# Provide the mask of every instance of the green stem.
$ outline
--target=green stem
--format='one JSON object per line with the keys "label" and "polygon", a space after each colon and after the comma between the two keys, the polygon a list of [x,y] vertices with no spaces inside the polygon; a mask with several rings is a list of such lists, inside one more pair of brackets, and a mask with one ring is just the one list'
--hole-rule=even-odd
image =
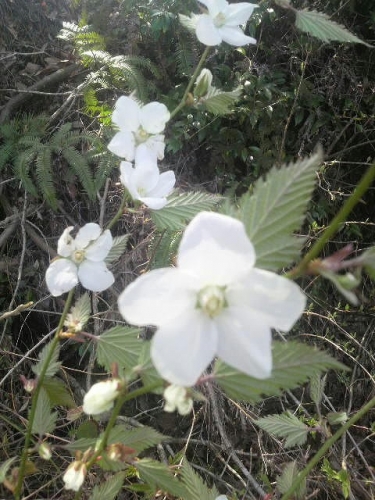
{"label": "green stem", "polygon": [[128,196],[126,189],[125,191],[124,189],[123,198],[116,214],[115,215],[108,224],[106,228],[107,229],[111,229],[118,220],[119,220],[123,213],[126,203]]}
{"label": "green stem", "polygon": [[23,482],[25,474],[27,460],[32,437],[32,430],[37,408],[38,399],[44,380],[45,375],[49,366],[53,354],[59,342],[59,335],[63,327],[65,319],[70,307],[74,294],[74,287],[69,293],[54,337],[51,342],[51,347],[42,367],[41,371],[37,379],[37,384],[32,395],[32,403],[31,405],[25,439],[24,447],[22,451],[18,473],[17,483],[14,492],[14,496],[15,500],[20,500]]}
{"label": "green stem", "polygon": [[171,112],[170,119],[172,119],[186,104],[187,97],[195,82],[197,77],[198,76],[207,57],[210,50],[210,47],[207,46],[204,51],[192,76],[190,80],[182,98],[180,102],[175,109]]}
{"label": "green stem", "polygon": [[304,469],[300,472],[290,488],[287,491],[281,498],[281,500],[288,500],[297,490],[304,479],[306,479],[308,475],[330,448],[343,434],[349,430],[349,428],[367,413],[375,406],[375,396],[367,403],[352,417],[331,437],[326,441],[320,449],[310,461]]}
{"label": "green stem", "polygon": [[310,250],[304,257],[298,265],[298,266],[285,275],[290,278],[295,278],[303,274],[311,261],[319,256],[323,248],[327,244],[340,228],[341,224],[346,221],[347,217],[360,200],[375,179],[375,163],[371,165],[362,178],[352,194],[346,201],[339,212],[334,218],[330,224],[325,230],[321,237],[317,240]]}

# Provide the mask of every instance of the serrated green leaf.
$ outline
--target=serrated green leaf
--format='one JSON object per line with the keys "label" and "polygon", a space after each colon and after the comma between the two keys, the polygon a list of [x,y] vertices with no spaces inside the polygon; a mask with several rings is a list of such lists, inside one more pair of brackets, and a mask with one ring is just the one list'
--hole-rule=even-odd
{"label": "serrated green leaf", "polygon": [[97,438],[80,438],[66,445],[64,445],[64,449],[70,450],[69,451],[74,455],[76,451],[80,451],[84,452],[90,448],[94,448],[97,442]]}
{"label": "serrated green leaf", "polygon": [[257,420],[256,425],[270,434],[282,438],[286,438],[284,445],[286,448],[303,445],[306,441],[310,428],[302,422],[290,412],[287,412],[280,415],[271,415]]}
{"label": "serrated green leaf", "polygon": [[169,198],[166,206],[159,210],[151,210],[151,217],[157,228],[162,231],[166,229],[168,230],[177,231],[185,229],[187,223],[198,213],[205,210],[210,210],[223,199],[219,196],[201,192],[190,193],[174,194]]}
{"label": "serrated green leaf", "polygon": [[63,381],[57,378],[46,378],[43,382],[42,386],[45,390],[52,406],[61,405],[69,408],[73,408],[77,406],[74,401],[71,394],[66,386]]}
{"label": "serrated green leaf", "polygon": [[[286,464],[281,475],[277,477],[277,488],[280,493],[284,494],[289,490],[297,476],[299,471],[298,472],[297,462],[293,461]],[[302,500],[306,498],[306,480],[304,479],[301,483],[298,488],[294,493],[295,500]]]}
{"label": "serrated green leaf", "polygon": [[114,500],[120,491],[127,473],[119,472],[110,478],[100,485],[94,487],[91,496],[90,494],[89,500]]}
{"label": "serrated green leaf", "polygon": [[[60,368],[61,364],[58,360],[59,355],[60,351],[60,347],[59,344],[56,344],[53,350],[52,356],[49,363],[47,370],[45,374],[45,378],[49,378],[54,376]],[[36,376],[39,376],[41,372],[44,365],[46,359],[49,357],[53,344],[50,342],[45,346],[39,354],[39,360],[36,365],[33,366],[32,369]]]}
{"label": "serrated green leaf", "polygon": [[313,402],[316,404],[317,408],[319,408],[323,396],[326,378],[326,376],[322,377],[321,377],[320,373],[315,373],[310,379],[310,396]]}
{"label": "serrated green leaf", "polygon": [[263,396],[272,396],[280,394],[284,390],[294,388],[305,382],[313,375],[329,369],[348,370],[345,366],[331,357],[326,353],[308,345],[295,342],[273,342],[273,368],[271,377],[267,379],[261,380],[247,375],[227,365],[220,360],[216,362],[214,370],[215,379],[222,389],[231,397],[238,400],[248,401],[254,403],[261,400]]}
{"label": "serrated green leaf", "polygon": [[64,324],[71,330],[73,330],[76,328],[77,331],[81,331],[86,324],[90,317],[91,313],[91,302],[90,297],[88,293],[84,293],[83,295],[79,297],[75,304],[71,309]]}
{"label": "serrated green leaf", "polygon": [[212,87],[204,98],[200,99],[198,106],[202,105],[210,112],[216,115],[223,115],[231,113],[233,110],[234,103],[238,100],[241,95],[241,89],[236,89],[232,91],[228,92],[221,91],[213,87]]}
{"label": "serrated green leaf", "polygon": [[12,457],[8,459],[0,465],[0,484],[2,484],[6,478],[7,473],[11,466],[18,457]]}
{"label": "serrated green leaf", "polygon": [[329,19],[329,18],[326,14],[315,11],[301,10],[296,10],[296,27],[302,31],[308,33],[325,42],[331,41],[335,41],[353,43],[359,43],[367,46],[368,47],[372,47],[371,45],[363,41],[353,34],[343,26]]}
{"label": "serrated green leaf", "polygon": [[172,473],[168,466],[157,461],[147,458],[134,462],[134,465],[138,472],[140,477],[156,491],[160,489],[173,495],[183,498],[187,498],[186,488],[184,486]]}
{"label": "serrated green leaf", "polygon": [[291,264],[298,256],[304,240],[292,234],[300,228],[315,184],[315,172],[322,161],[322,149],[315,154],[307,159],[277,168],[271,169],[265,180],[261,178],[256,182],[253,194],[246,194],[240,199],[239,217],[245,225],[247,233],[256,250],[256,266],[265,269],[274,271]]}
{"label": "serrated green leaf", "polygon": [[144,426],[137,428],[128,428],[124,425],[117,425],[111,430],[108,441],[109,444],[116,443],[121,443],[134,449],[137,455],[146,449],[156,445],[167,439],[167,437],[150,427]]}
{"label": "serrated green leaf", "polygon": [[187,495],[183,500],[216,500],[219,494],[214,485],[213,489],[209,489],[202,479],[193,469],[185,458],[181,470],[181,479],[185,486],[187,491]]}
{"label": "serrated green leaf", "polygon": [[142,348],[142,341],[138,338],[140,331],[138,328],[134,328],[123,326],[115,326],[102,334],[98,337],[97,346],[97,362],[110,372],[112,363],[117,363],[120,370],[123,369],[130,369],[136,365]]}
{"label": "serrated green leaf", "polygon": [[57,417],[57,412],[51,412],[51,403],[48,396],[46,391],[42,387],[38,397],[35,415],[32,424],[32,433],[40,436],[41,437],[48,433],[52,433],[55,429]]}
{"label": "serrated green leaf", "polygon": [[151,391],[158,394],[163,394],[164,388],[164,384],[163,380],[153,365],[150,354],[151,341],[147,341],[143,344],[141,353],[138,362],[137,371],[140,375],[143,385],[146,386],[152,385],[157,382],[160,382],[160,388]]}
{"label": "serrated green leaf", "polygon": [[121,257],[125,251],[129,237],[128,233],[127,235],[117,236],[113,238],[113,243],[112,247],[105,260],[106,263],[110,263],[115,261]]}
{"label": "serrated green leaf", "polygon": [[329,412],[327,415],[327,419],[330,425],[337,425],[345,423],[349,418],[346,412]]}

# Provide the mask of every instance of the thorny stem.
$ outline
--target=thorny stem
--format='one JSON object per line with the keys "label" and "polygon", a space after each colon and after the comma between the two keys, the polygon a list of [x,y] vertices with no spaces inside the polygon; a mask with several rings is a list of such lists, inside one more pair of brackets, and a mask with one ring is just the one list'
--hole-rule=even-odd
{"label": "thorny stem", "polygon": [[375,162],[368,169],[354,190],[352,194],[346,201],[338,213],[325,230],[321,237],[319,238],[297,266],[288,273],[286,273],[286,277],[292,278],[296,278],[302,275],[307,269],[311,261],[319,256],[323,248],[327,244],[340,228],[341,224],[346,221],[347,217],[357,204],[375,179]]}
{"label": "thorny stem", "polygon": [[14,492],[14,496],[15,500],[20,500],[23,482],[29,450],[31,442],[33,423],[35,418],[39,395],[44,381],[44,378],[55,350],[58,344],[60,339],[59,335],[63,327],[65,319],[71,305],[75,289],[73,288],[69,293],[54,337],[51,342],[51,346],[48,355],[45,359],[40,373],[37,379],[37,383],[32,395],[32,403],[31,405],[25,439],[24,447],[22,451],[18,473],[17,483]]}
{"label": "thorny stem", "polygon": [[291,486],[281,498],[281,500],[289,500],[299,487],[303,480],[306,479],[311,470],[316,466],[322,457],[326,454],[329,449],[344,433],[348,431],[350,427],[371,410],[375,405],[375,396],[367,403],[354,415],[331,437],[327,440],[303,470],[298,475]]}
{"label": "thorny stem", "polygon": [[180,102],[175,109],[171,112],[170,117],[171,120],[186,104],[186,101],[189,93],[193,86],[196,79],[199,74],[206,59],[210,50],[210,46],[207,46],[204,51],[192,76],[190,80],[182,98]]}

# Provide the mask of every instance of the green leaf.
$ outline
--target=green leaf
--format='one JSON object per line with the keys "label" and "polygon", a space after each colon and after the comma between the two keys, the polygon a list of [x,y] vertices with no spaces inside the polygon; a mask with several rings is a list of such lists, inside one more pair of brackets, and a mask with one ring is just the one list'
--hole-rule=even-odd
{"label": "green leaf", "polygon": [[93,488],[92,493],[89,498],[89,500],[114,500],[120,491],[127,473],[119,472],[110,478],[100,485]]}
{"label": "green leaf", "polygon": [[307,159],[278,168],[274,167],[267,175],[265,180],[261,178],[256,182],[253,194],[246,193],[240,200],[239,217],[245,225],[247,233],[255,248],[257,258],[256,263],[257,267],[274,271],[289,265],[298,257],[304,240],[295,236],[293,232],[300,229],[315,183],[315,172],[322,161],[322,149]]}
{"label": "green leaf", "polygon": [[231,397],[238,400],[248,401],[254,403],[262,399],[262,396],[272,396],[280,394],[284,390],[294,388],[303,383],[315,374],[331,368],[343,370],[348,370],[345,366],[331,357],[326,353],[308,345],[295,342],[273,342],[273,368],[271,377],[263,380],[251,377],[227,365],[220,360],[216,362],[214,370],[215,379],[222,389]]}
{"label": "green leaf", "polygon": [[106,263],[110,263],[115,261],[121,257],[125,251],[129,237],[128,233],[127,235],[117,236],[113,238],[113,243],[112,247],[105,260]]}
{"label": "green leaf", "polygon": [[150,427],[144,426],[137,428],[128,428],[124,425],[117,425],[111,430],[108,442],[109,444],[116,443],[121,443],[134,449],[137,455],[146,449],[157,445],[168,438]]}
{"label": "green leaf", "polygon": [[[54,376],[60,368],[61,364],[58,360],[59,355],[60,351],[60,347],[59,344],[56,344],[53,350],[52,356],[49,363],[47,370],[45,374],[45,378],[50,378]],[[51,349],[53,344],[50,342],[45,346],[39,354],[39,360],[37,364],[31,368],[36,376],[39,376],[41,372],[44,365],[45,361],[50,354]]]}
{"label": "green leaf", "polygon": [[210,210],[222,200],[220,196],[199,192],[191,193],[173,194],[168,200],[167,206],[159,210],[151,210],[151,216],[153,221],[159,230],[181,230],[185,229],[187,223],[197,214],[202,211]]}
{"label": "green leaf", "polygon": [[168,466],[157,461],[147,458],[135,462],[134,465],[138,472],[141,479],[147,483],[154,491],[161,490],[182,498],[187,499],[186,490],[182,483],[174,476]]}
{"label": "green leaf", "polygon": [[142,350],[138,362],[137,371],[141,378],[143,385],[146,386],[152,385],[160,380],[160,388],[154,389],[152,392],[159,394],[163,394],[164,388],[164,384],[163,380],[153,365],[150,354],[151,341],[147,341],[143,343]]}
{"label": "green leaf", "polygon": [[313,401],[317,407],[318,408],[319,408],[323,397],[326,378],[326,376],[322,377],[321,377],[320,373],[315,373],[310,379],[310,396]]}
{"label": "green leaf", "polygon": [[199,100],[198,106],[202,105],[210,112],[216,115],[224,115],[233,112],[233,107],[236,101],[240,98],[241,94],[241,89],[239,88],[229,92],[224,92],[212,87],[208,92],[205,97]]}
{"label": "green leaf", "polygon": [[367,46],[368,47],[372,47],[371,45],[363,41],[346,29],[346,28],[331,20],[329,18],[326,14],[315,11],[301,10],[296,10],[296,27],[301,30],[325,42],[334,41],[353,43],[359,43]]}
{"label": "green leaf", "polygon": [[[279,492],[283,494],[287,492],[290,488],[294,482],[298,475],[298,471],[297,462],[293,461],[286,464],[281,475],[277,477],[277,488]],[[295,500],[302,500],[306,498],[306,480],[304,479],[298,488],[294,493]]]}
{"label": "green leaf", "polygon": [[97,438],[80,438],[66,445],[64,445],[64,449],[66,449],[75,454],[76,451],[83,451],[83,452],[89,449],[90,448],[94,448],[97,442]]}
{"label": "green leaf", "polygon": [[97,362],[110,372],[112,363],[117,363],[120,369],[126,368],[127,369],[134,367],[138,361],[142,346],[142,341],[138,338],[140,329],[123,326],[116,326],[108,330],[98,337],[97,348]]}
{"label": "green leaf", "polygon": [[74,306],[71,308],[70,312],[67,316],[67,319],[65,323],[68,327],[70,327],[69,322],[73,327],[74,330],[74,325],[77,325],[78,331],[81,331],[88,321],[90,317],[91,313],[91,302],[90,297],[88,293],[84,293],[76,302]]}
{"label": "green leaf", "polygon": [[327,419],[330,425],[339,425],[345,423],[349,418],[346,412],[329,412],[327,415]]}
{"label": "green leaf", "polygon": [[184,500],[215,500],[219,494],[214,485],[213,489],[209,489],[202,479],[193,469],[185,458],[181,470],[181,479],[185,486],[187,491],[187,496],[184,497]]}
{"label": "green leaf", "polygon": [[69,408],[73,408],[77,406],[74,401],[71,394],[63,381],[57,378],[45,378],[42,386],[45,390],[52,406],[61,405]]}
{"label": "green leaf", "polygon": [[6,478],[7,473],[11,466],[18,457],[12,457],[8,459],[0,465],[0,484],[2,484]]}
{"label": "green leaf", "polygon": [[38,397],[37,404],[34,419],[32,423],[32,433],[37,434],[41,437],[48,433],[52,433],[55,429],[57,417],[57,412],[51,412],[51,403],[48,396],[46,391],[42,387]]}
{"label": "green leaf", "polygon": [[287,448],[302,445],[306,442],[308,434],[311,429],[302,422],[290,412],[286,412],[280,415],[272,415],[259,419],[255,422],[257,426],[269,433],[269,434],[286,439],[284,446]]}

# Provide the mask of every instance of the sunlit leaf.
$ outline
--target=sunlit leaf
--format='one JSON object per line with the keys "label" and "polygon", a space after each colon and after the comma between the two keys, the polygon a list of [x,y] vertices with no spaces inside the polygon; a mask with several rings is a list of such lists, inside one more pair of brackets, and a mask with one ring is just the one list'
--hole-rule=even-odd
{"label": "sunlit leaf", "polygon": [[97,360],[99,364],[103,366],[109,371],[111,370],[111,365],[116,362],[120,369],[129,369],[136,365],[142,348],[142,341],[138,338],[140,330],[138,329],[125,326],[115,326],[102,334],[98,337],[97,348]]}
{"label": "sunlit leaf", "polygon": [[129,236],[128,234],[120,236],[117,236],[113,238],[113,245],[105,260],[106,263],[110,263],[115,261],[121,257],[124,253],[128,242]]}

